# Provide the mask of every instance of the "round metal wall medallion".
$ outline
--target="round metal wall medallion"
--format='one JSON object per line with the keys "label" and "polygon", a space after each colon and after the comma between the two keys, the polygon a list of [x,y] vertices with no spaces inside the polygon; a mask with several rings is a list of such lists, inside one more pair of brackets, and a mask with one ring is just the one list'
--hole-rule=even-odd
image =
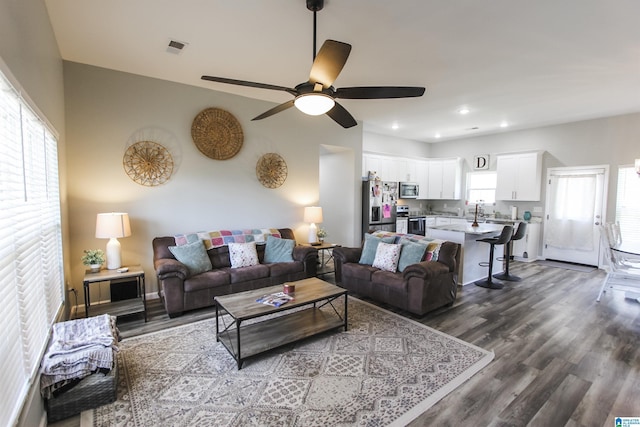
{"label": "round metal wall medallion", "polygon": [[126,151],[123,158],[123,166],[128,176],[135,182],[141,185],[148,186],[154,186],[162,184],[169,180],[173,170],[173,160],[171,155],[166,148],[161,145],[151,141],[140,141],[130,146]]}
{"label": "round metal wall medallion", "polygon": [[288,172],[287,166],[285,160],[279,155],[275,153],[267,153],[260,157],[256,166],[256,174],[259,181],[264,187],[271,188],[278,188],[285,182]]}
{"label": "round metal wall medallion", "polygon": [[240,150],[243,144],[243,132],[240,124],[236,118],[231,114],[224,110],[216,108],[207,108],[199,113],[193,120],[191,131],[193,141],[198,149],[206,156],[218,160],[225,160],[234,157]]}

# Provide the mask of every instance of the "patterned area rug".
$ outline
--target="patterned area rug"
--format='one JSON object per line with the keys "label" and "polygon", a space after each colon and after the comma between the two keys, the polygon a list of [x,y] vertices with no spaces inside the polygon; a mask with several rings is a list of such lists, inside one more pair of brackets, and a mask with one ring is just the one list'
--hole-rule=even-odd
{"label": "patterned area rug", "polygon": [[[326,333],[246,360],[241,371],[224,347],[215,341],[215,318],[155,333],[122,340],[117,358],[120,370],[117,402],[81,414],[81,426],[356,426],[406,425],[493,360],[493,354],[416,322],[354,298],[349,298],[349,329]],[[345,306],[339,300],[335,307]]]}

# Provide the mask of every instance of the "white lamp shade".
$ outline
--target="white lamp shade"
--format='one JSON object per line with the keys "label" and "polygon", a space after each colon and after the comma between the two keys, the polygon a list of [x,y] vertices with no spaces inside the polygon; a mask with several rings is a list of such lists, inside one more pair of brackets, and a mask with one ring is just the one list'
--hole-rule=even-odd
{"label": "white lamp shade", "polygon": [[323,223],[323,217],[322,208],[313,206],[311,207],[305,207],[304,214],[304,222],[311,223]]}
{"label": "white lamp shade", "polygon": [[131,229],[128,213],[101,213],[97,215],[96,226],[96,238],[118,238],[131,236]]}
{"label": "white lamp shade", "polygon": [[106,247],[107,269],[116,269],[122,267],[121,254],[121,245],[117,238],[131,236],[131,229],[128,213],[101,213],[97,215],[96,226],[96,238],[108,238],[109,240]]}

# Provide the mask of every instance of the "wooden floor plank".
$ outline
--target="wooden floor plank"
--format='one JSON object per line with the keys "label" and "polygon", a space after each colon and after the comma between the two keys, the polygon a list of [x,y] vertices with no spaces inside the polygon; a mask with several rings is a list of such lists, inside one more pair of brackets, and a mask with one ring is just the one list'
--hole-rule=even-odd
{"label": "wooden floor plank", "polygon": [[[414,426],[524,426],[528,425],[598,427],[612,424],[615,416],[640,416],[640,304],[619,291],[609,290],[599,303],[595,301],[605,276],[601,269],[587,273],[515,261],[510,266],[511,273],[522,277],[523,281],[506,283],[504,290],[489,290],[472,285],[459,288],[454,306],[440,309],[421,317],[415,316],[384,304],[366,300],[448,334],[495,352],[495,359],[480,372],[409,425]],[[118,326],[124,338],[214,317],[215,311],[210,308],[188,312],[177,318],[169,319],[159,299],[148,301],[148,323],[139,316],[119,317]],[[80,422],[73,419],[63,426],[77,427]],[[335,277],[330,274],[321,278],[333,282]]]}

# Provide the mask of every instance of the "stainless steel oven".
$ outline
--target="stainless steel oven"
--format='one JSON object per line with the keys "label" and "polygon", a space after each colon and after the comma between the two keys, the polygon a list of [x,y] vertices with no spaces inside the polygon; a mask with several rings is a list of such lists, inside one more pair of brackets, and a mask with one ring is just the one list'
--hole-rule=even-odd
{"label": "stainless steel oven", "polygon": [[408,233],[411,234],[421,235],[424,236],[426,231],[426,216],[420,216],[418,217],[409,217],[408,224]]}

